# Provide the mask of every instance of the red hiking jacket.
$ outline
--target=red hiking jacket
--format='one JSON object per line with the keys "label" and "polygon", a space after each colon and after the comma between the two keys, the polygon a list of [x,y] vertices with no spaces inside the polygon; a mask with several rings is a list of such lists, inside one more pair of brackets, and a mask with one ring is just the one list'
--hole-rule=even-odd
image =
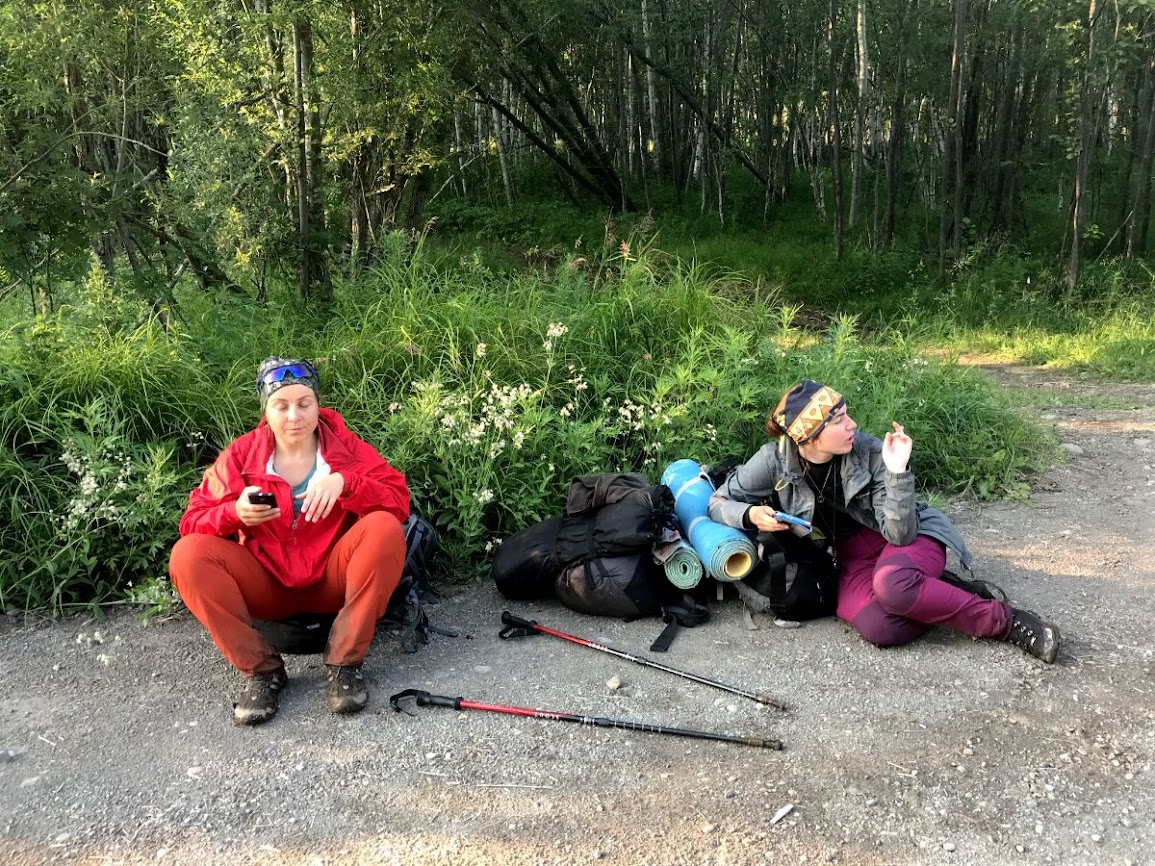
{"label": "red hiking jacket", "polygon": [[[232,441],[205,472],[201,484],[191,492],[189,503],[179,525],[180,536],[195,534],[236,536],[266,570],[289,588],[301,588],[319,581],[333,546],[360,515],[384,509],[403,523],[409,513],[410,497],[403,474],[390,466],[377,450],[349,430],[339,413],[321,407],[318,427],[319,447],[332,472],[343,474],[344,489],[327,518],[311,524],[293,514],[290,486],[284,479],[266,472],[276,442],[264,418],[257,428]],[[282,516],[253,527],[246,527],[237,517],[234,504],[245,487],[254,485],[275,493]]]}

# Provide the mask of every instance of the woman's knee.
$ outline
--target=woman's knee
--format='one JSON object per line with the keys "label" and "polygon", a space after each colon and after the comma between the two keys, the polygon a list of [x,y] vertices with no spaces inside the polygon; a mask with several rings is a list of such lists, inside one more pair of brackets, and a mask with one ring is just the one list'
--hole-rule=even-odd
{"label": "woman's knee", "polygon": [[210,556],[206,540],[215,538],[212,536],[193,534],[178,538],[171,551],[169,559],[169,574],[174,587],[183,594],[183,587],[193,578]]}
{"label": "woman's knee", "polygon": [[230,556],[244,550],[235,540],[204,534],[191,534],[180,538],[174,545],[169,558],[169,574],[174,587],[183,599],[187,599],[191,592],[202,596],[212,595],[222,579],[229,580],[227,569],[224,565]]}
{"label": "woman's knee", "polygon": [[888,611],[895,613],[902,614],[911,609],[917,600],[920,588],[925,576],[914,564],[890,564],[880,564],[873,574],[872,587],[875,598],[880,605]]}
{"label": "woman's knee", "polygon": [[368,536],[390,543],[395,543],[404,546],[404,532],[401,524],[394,515],[387,511],[374,511],[360,517],[356,525]]}
{"label": "woman's knee", "polygon": [[925,631],[926,627],[916,623],[899,619],[888,613],[878,605],[870,605],[859,613],[850,624],[864,640],[880,648],[892,647],[909,643]]}

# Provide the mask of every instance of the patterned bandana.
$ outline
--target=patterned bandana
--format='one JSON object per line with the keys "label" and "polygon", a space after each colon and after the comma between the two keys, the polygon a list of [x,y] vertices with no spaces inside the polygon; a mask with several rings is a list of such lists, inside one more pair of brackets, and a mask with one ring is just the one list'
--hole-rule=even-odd
{"label": "patterned bandana", "polygon": [[256,388],[263,412],[269,398],[274,392],[287,385],[300,384],[305,385],[312,389],[319,398],[319,375],[314,365],[307,360],[271,357],[264,360],[259,368],[256,381]]}
{"label": "patterned bandana", "polygon": [[796,444],[803,444],[818,436],[836,411],[846,403],[841,394],[822,384],[808,379],[803,379],[801,383],[787,393],[775,411],[774,419],[777,423]]}

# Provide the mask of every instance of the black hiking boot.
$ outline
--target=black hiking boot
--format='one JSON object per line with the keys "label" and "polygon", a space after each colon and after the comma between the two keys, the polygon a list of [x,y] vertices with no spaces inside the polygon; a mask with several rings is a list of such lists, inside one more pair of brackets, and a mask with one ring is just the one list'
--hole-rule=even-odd
{"label": "black hiking boot", "polygon": [[283,666],[274,671],[254,674],[245,678],[244,688],[238,700],[234,705],[234,722],[239,725],[257,725],[270,720],[277,713],[279,694],[289,680]]}
{"label": "black hiking boot", "polygon": [[348,714],[358,712],[364,708],[368,699],[368,690],[363,678],[362,665],[349,666],[328,666],[328,679],[327,702],[331,711],[338,714]]}
{"label": "black hiking boot", "polygon": [[1012,607],[1013,615],[1013,623],[1007,640],[1017,646],[1025,652],[1049,664],[1055,662],[1061,641],[1059,630],[1055,625],[1046,622],[1033,612]]}
{"label": "black hiking boot", "polygon": [[1007,602],[1008,598],[1004,590],[996,584],[986,581],[974,579],[966,579],[950,571],[944,571],[939,579],[951,585],[981,597],[986,600]]}

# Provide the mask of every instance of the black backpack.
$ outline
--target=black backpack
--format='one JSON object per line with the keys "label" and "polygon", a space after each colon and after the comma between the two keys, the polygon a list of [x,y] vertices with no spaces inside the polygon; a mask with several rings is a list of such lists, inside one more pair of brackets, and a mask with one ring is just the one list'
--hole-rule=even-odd
{"label": "black backpack", "polygon": [[674,589],[653,564],[652,548],[674,520],[674,496],[666,485],[654,485],[640,473],[576,476],[571,482],[564,516],[546,519],[511,536],[501,544],[490,567],[497,588],[507,599],[526,600],[558,596],[569,608],[594,615],[621,616],[653,615],[661,611],[663,588]]}
{"label": "black backpack", "polygon": [[[441,598],[430,582],[430,561],[439,543],[439,536],[434,526],[422,518],[411,513],[402,525],[407,551],[400,580],[379,623],[387,631],[395,635],[406,653],[415,652],[419,644],[428,641],[426,630],[428,618],[423,607],[437,603]],[[254,620],[254,625],[279,652],[289,654],[314,654],[323,652],[336,613],[302,613],[286,619],[275,621]]]}
{"label": "black backpack", "polygon": [[771,613],[780,618],[799,621],[834,615],[837,605],[838,575],[829,551],[809,539],[797,536],[790,532],[764,532],[757,535],[756,543],[760,562],[752,574],[743,580],[735,582],[735,587],[744,603],[754,611]]}

